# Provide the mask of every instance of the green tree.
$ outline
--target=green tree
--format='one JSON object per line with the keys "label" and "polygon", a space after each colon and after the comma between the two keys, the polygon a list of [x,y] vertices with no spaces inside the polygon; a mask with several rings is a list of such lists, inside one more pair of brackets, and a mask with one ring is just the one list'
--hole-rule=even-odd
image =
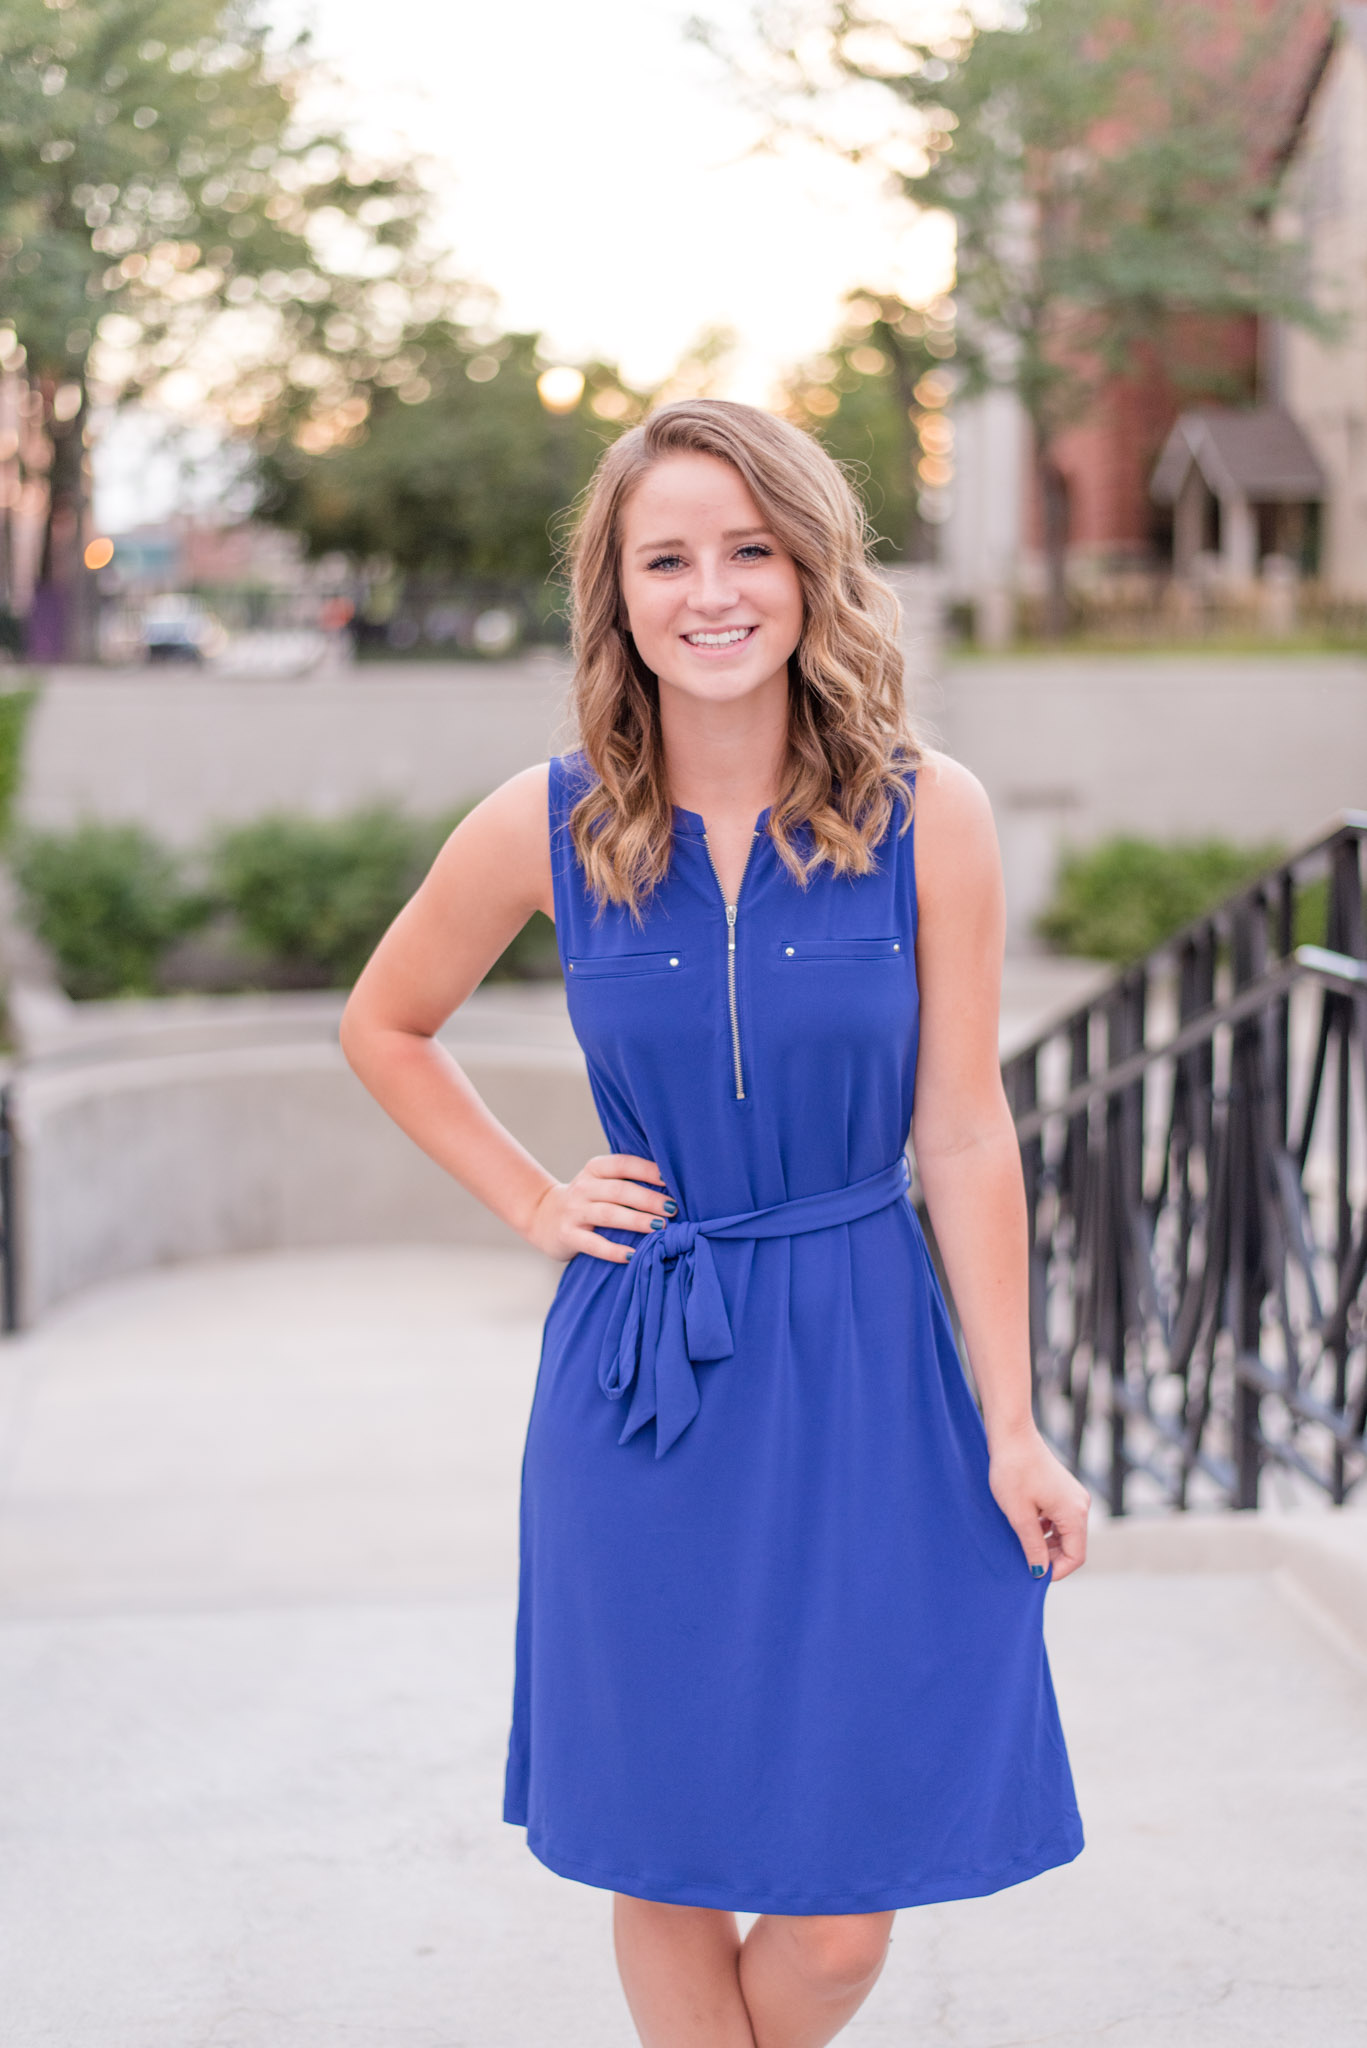
{"label": "green tree", "polygon": [[399,351],[410,321],[435,312],[434,284],[417,251],[424,198],[411,167],[378,167],[302,116],[300,99],[312,69],[302,40],[283,50],[272,41],[255,0],[8,0],[0,20],[0,315],[0,356],[24,373],[43,420],[49,506],[30,639],[48,657],[89,652],[92,606],[82,560],[88,490],[86,447],[91,392],[110,401],[150,392],[189,365],[244,428],[273,408],[331,426],[353,401],[354,385]]}
{"label": "green tree", "polygon": [[[826,0],[809,35],[794,39],[789,18],[769,23],[766,48],[781,121],[809,129],[843,153],[879,157],[908,199],[952,216],[957,235],[958,362],[969,384],[1013,387],[1030,421],[1049,572],[1049,626],[1058,632],[1065,618],[1066,486],[1057,456],[1061,433],[1088,413],[1102,382],[1160,360],[1179,387],[1211,388],[1210,322],[1260,313],[1312,326],[1320,321],[1302,290],[1298,250],[1272,238],[1267,222],[1313,24],[1300,0],[1231,0],[1216,10],[1195,0],[1022,0],[1007,26],[976,28],[968,12],[926,10],[920,30],[892,7]],[[889,118],[853,146],[832,136],[822,113],[836,98],[847,109],[850,86],[883,105]]]}
{"label": "green tree", "polygon": [[928,309],[912,308],[896,297],[859,291],[846,298],[842,323],[827,352],[800,365],[785,382],[782,405],[790,418],[816,435],[834,458],[849,467],[861,490],[884,557],[915,561],[930,558],[932,528],[943,515],[944,489],[951,475],[952,432],[944,410],[954,388],[941,360],[953,350],[951,309],[938,303]]}
{"label": "green tree", "polygon": [[258,437],[255,465],[260,515],[299,533],[314,557],[339,550],[357,565],[381,563],[403,574],[429,573],[496,586],[541,584],[552,569],[555,519],[586,482],[607,440],[642,412],[645,401],[604,364],[588,365],[580,397],[549,411],[537,386],[546,368],[535,334],[498,334],[443,317],[410,334],[396,362],[383,363],[354,402],[358,416],[333,437],[284,420],[270,436]]}

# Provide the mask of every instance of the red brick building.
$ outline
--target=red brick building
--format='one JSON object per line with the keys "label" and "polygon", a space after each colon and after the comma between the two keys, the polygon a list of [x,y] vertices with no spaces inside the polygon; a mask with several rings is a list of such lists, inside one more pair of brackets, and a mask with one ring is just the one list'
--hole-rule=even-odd
{"label": "red brick building", "polygon": [[[1070,564],[1079,575],[1155,564],[1171,554],[1171,516],[1149,493],[1156,462],[1179,415],[1202,403],[1249,405],[1263,396],[1259,326],[1253,318],[1190,319],[1177,326],[1161,361],[1155,355],[1129,375],[1104,383],[1086,418],[1065,432],[1056,445],[1057,463],[1067,487]],[[959,506],[945,537],[947,566],[957,593],[967,596],[1038,580],[1042,525],[1025,422],[998,406],[962,416],[958,450]],[[1277,61],[1250,90],[1245,82],[1250,153],[1271,174],[1291,148],[1329,51],[1336,9],[1320,0],[1293,8]],[[1202,47],[1192,51],[1192,62],[1215,69],[1228,65],[1248,0],[1208,0]],[[1000,494],[1019,488],[1014,545],[1009,539]],[[1253,0],[1260,13],[1287,12],[1287,0]],[[974,529],[990,528],[993,536],[985,542]]]}
{"label": "red brick building", "polygon": [[[1157,459],[1179,414],[1200,403],[1253,404],[1261,397],[1259,324],[1251,317],[1215,320],[1187,319],[1178,329],[1166,361],[1150,360],[1135,376],[1106,384],[1089,417],[1066,433],[1059,448],[1059,466],[1068,482],[1071,552],[1078,559],[1116,567],[1168,555],[1170,539],[1167,517],[1150,496],[1150,482]],[[1250,151],[1260,170],[1273,175],[1291,146],[1330,45],[1335,8],[1310,0],[1299,8],[1278,61],[1250,93],[1247,110]],[[1193,61],[1217,71],[1229,63],[1245,0],[1208,0],[1206,45],[1192,52]],[[1039,508],[1032,488],[1027,532],[1033,546],[1039,542]],[[1281,7],[1284,0],[1258,0],[1257,11],[1265,16]]]}

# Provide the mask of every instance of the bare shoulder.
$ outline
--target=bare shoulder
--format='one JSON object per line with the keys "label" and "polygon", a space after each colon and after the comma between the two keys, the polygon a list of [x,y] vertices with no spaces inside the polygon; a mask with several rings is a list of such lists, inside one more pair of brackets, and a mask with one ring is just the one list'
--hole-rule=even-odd
{"label": "bare shoulder", "polygon": [[542,762],[516,774],[498,786],[470,810],[455,831],[469,838],[506,835],[519,840],[531,835],[549,841],[548,804],[549,762]]}
{"label": "bare shoulder", "polygon": [[990,804],[981,782],[964,765],[937,751],[928,749],[917,772],[914,809],[917,869],[922,878],[985,860],[990,866],[998,861],[996,831]]}
{"label": "bare shoulder", "polygon": [[439,891],[452,884],[468,885],[474,879],[496,900],[550,910],[551,878],[548,803],[549,764],[545,761],[512,776],[475,805],[453,830],[434,863],[428,883]]}

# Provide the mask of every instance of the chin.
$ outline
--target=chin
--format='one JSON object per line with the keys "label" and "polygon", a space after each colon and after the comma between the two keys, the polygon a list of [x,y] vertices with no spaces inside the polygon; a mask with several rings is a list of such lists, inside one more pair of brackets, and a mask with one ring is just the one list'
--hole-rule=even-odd
{"label": "chin", "polygon": [[698,700],[714,702],[736,701],[757,691],[767,682],[770,672],[766,669],[752,672],[705,674],[691,673],[685,676],[659,676],[662,683]]}

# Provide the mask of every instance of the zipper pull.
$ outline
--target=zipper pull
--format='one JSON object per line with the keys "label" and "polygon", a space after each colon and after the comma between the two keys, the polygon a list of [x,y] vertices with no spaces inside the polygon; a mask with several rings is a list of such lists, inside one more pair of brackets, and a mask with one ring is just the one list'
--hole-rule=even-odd
{"label": "zipper pull", "polygon": [[728,903],[725,907],[727,921],[730,932],[734,936],[738,912],[738,905]]}

